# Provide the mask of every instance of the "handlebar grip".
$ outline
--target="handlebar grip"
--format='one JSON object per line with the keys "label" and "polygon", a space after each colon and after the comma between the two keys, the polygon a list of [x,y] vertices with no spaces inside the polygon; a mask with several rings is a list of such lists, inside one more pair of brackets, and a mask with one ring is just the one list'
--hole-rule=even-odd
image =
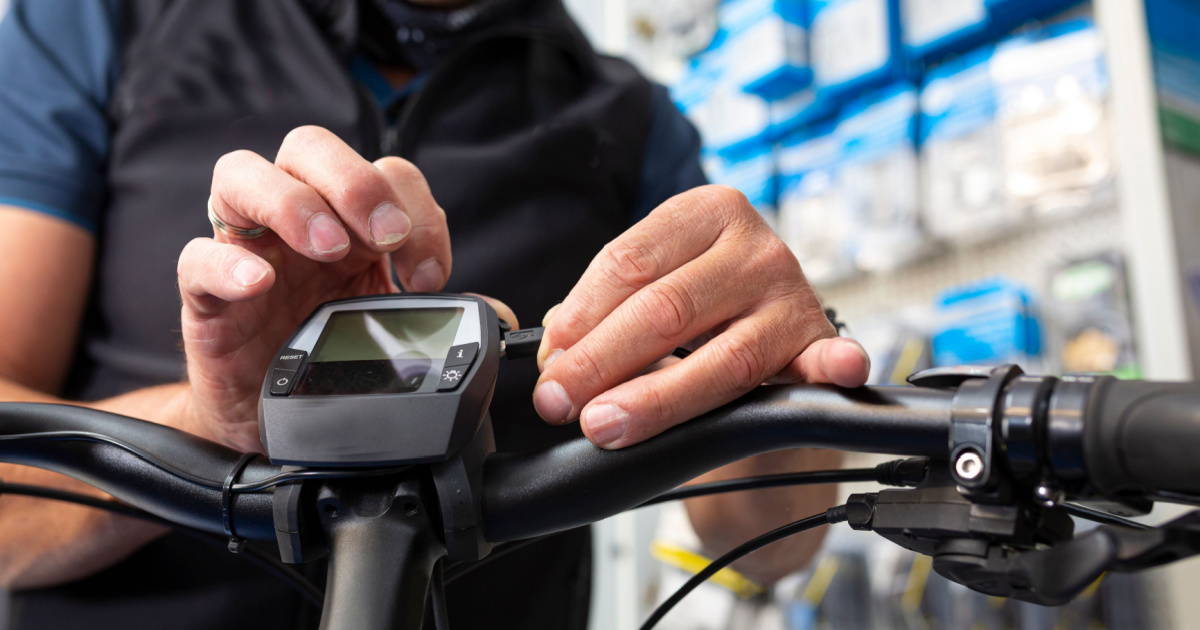
{"label": "handlebar grip", "polygon": [[1101,391],[1091,398],[1084,415],[1084,450],[1089,479],[1096,489],[1107,495],[1168,491],[1200,495],[1200,384],[1110,380],[1099,384]]}

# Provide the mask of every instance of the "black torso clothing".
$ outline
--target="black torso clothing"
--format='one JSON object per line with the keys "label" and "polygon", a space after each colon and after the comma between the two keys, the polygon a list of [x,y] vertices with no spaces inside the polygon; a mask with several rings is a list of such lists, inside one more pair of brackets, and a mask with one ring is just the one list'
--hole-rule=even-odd
{"label": "black torso clothing", "polygon": [[[91,400],[182,377],[175,259],[188,239],[212,233],[203,212],[213,163],[225,152],[248,148],[271,159],[285,134],[297,125],[314,124],[330,128],[369,159],[393,153],[410,159],[424,172],[436,198],[448,213],[455,267],[447,291],[477,291],[502,299],[530,321],[562,299],[595,253],[627,226],[640,178],[652,87],[626,63],[594,54],[556,0],[533,0],[519,24],[496,29],[450,54],[391,121],[346,70],[360,16],[354,0],[315,0],[305,3],[228,0],[135,0],[126,4],[121,75],[109,107],[112,146],[108,161],[107,211],[101,217],[94,287],[68,395]],[[67,586],[21,594],[13,600],[13,628],[294,628],[312,624],[298,599],[273,579],[233,557],[174,534],[152,544],[111,569]],[[576,531],[511,555],[453,585],[448,595],[454,628],[514,627],[547,628],[580,627],[586,617],[588,535]],[[506,365],[492,407],[500,451],[536,448],[578,435],[578,428],[551,428],[537,420],[528,400],[536,374],[532,365]]]}

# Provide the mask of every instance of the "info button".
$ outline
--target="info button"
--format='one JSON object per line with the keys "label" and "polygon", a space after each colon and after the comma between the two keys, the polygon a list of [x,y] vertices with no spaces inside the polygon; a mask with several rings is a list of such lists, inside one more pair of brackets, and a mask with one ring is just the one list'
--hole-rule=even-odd
{"label": "info button", "polygon": [[273,369],[270,377],[271,381],[269,390],[272,395],[281,396],[285,396],[289,394],[293,386],[296,372],[291,370],[277,369]]}
{"label": "info button", "polygon": [[479,347],[479,343],[469,343],[451,347],[447,355],[444,365],[449,366],[469,366],[475,357]]}

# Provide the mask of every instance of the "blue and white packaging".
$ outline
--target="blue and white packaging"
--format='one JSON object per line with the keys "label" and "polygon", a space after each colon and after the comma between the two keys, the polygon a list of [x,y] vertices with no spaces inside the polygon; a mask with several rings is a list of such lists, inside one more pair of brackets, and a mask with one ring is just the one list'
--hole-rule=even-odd
{"label": "blue and white packaging", "polygon": [[832,100],[819,98],[813,87],[797,92],[787,97],[768,103],[770,123],[768,134],[773,141],[781,141],[795,130],[807,128],[821,121],[831,119],[836,112],[835,104]]}
{"label": "blue and white packaging", "polygon": [[1040,214],[1058,214],[1110,204],[1114,195],[1114,166],[1108,120],[1107,94],[1109,87],[1101,34],[1091,21],[1082,19],[1056,24],[999,44],[990,65],[996,87],[998,118],[1003,130],[1002,140],[1007,190],[1013,199]]}
{"label": "blue and white packaging", "polygon": [[725,63],[730,70],[730,79],[747,92],[769,100],[783,98],[808,86],[812,79],[808,53],[808,38],[804,0],[725,0],[718,12],[718,21],[728,34],[727,40],[719,53],[725,57]]}
{"label": "blue and white packaging", "polygon": [[770,126],[770,113],[767,103],[757,96],[743,92],[740,87],[729,80],[729,70],[725,58],[719,54],[728,40],[728,34],[723,32],[718,34],[710,48],[691,60],[683,77],[672,90],[672,98],[683,112],[696,126],[700,132],[705,147],[721,152],[727,160],[746,152],[746,148],[766,142]]}
{"label": "blue and white packaging", "polygon": [[779,211],[777,232],[797,257],[809,281],[816,286],[825,286],[850,278],[859,272],[854,262],[861,222],[845,199],[838,175],[842,147],[831,123],[823,126],[798,130],[782,141],[778,149],[779,177]]}
{"label": "blue and white packaging", "polygon": [[1017,363],[1028,369],[1035,369],[1041,363],[1042,349],[1042,337],[1041,326],[1030,291],[1018,284],[1002,278],[998,278],[948,290],[937,299],[935,307],[936,329],[932,336],[933,363],[939,366]]}
{"label": "blue and white packaging", "polygon": [[851,91],[887,82],[898,77],[903,69],[900,51],[900,32],[898,0],[810,0],[810,52],[815,84],[820,98],[838,98]]}
{"label": "blue and white packaging", "polygon": [[1026,213],[1008,196],[1002,152],[1002,131],[998,120],[996,87],[991,76],[992,47],[985,47],[930,71],[921,93],[920,139],[925,222],[926,230],[939,238],[963,244],[974,244],[1009,232],[1022,224]]}
{"label": "blue and white packaging", "polygon": [[961,51],[981,42],[987,38],[990,27],[989,13],[985,0],[900,0],[903,45],[906,56],[912,59],[924,59],[950,52]]}
{"label": "blue and white packaging", "polygon": [[931,240],[922,228],[920,212],[919,173],[915,135],[918,112],[917,89],[909,84],[899,84],[854,102],[844,110],[835,132],[842,146],[838,182],[851,214],[860,218],[862,224],[854,262],[862,271],[873,272],[891,271],[929,253],[932,248]]}

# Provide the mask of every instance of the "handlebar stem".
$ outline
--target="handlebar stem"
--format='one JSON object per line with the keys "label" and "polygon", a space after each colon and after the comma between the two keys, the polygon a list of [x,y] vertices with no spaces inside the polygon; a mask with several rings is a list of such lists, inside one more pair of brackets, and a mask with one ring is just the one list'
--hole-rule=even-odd
{"label": "handlebar stem", "polygon": [[431,520],[430,507],[424,500],[419,482],[412,478],[400,481],[365,483],[361,480],[327,484],[318,491],[318,508],[330,540],[331,549],[321,630],[356,630],[366,628],[385,630],[420,630],[423,624],[432,574],[438,561],[445,556],[446,551]]}

